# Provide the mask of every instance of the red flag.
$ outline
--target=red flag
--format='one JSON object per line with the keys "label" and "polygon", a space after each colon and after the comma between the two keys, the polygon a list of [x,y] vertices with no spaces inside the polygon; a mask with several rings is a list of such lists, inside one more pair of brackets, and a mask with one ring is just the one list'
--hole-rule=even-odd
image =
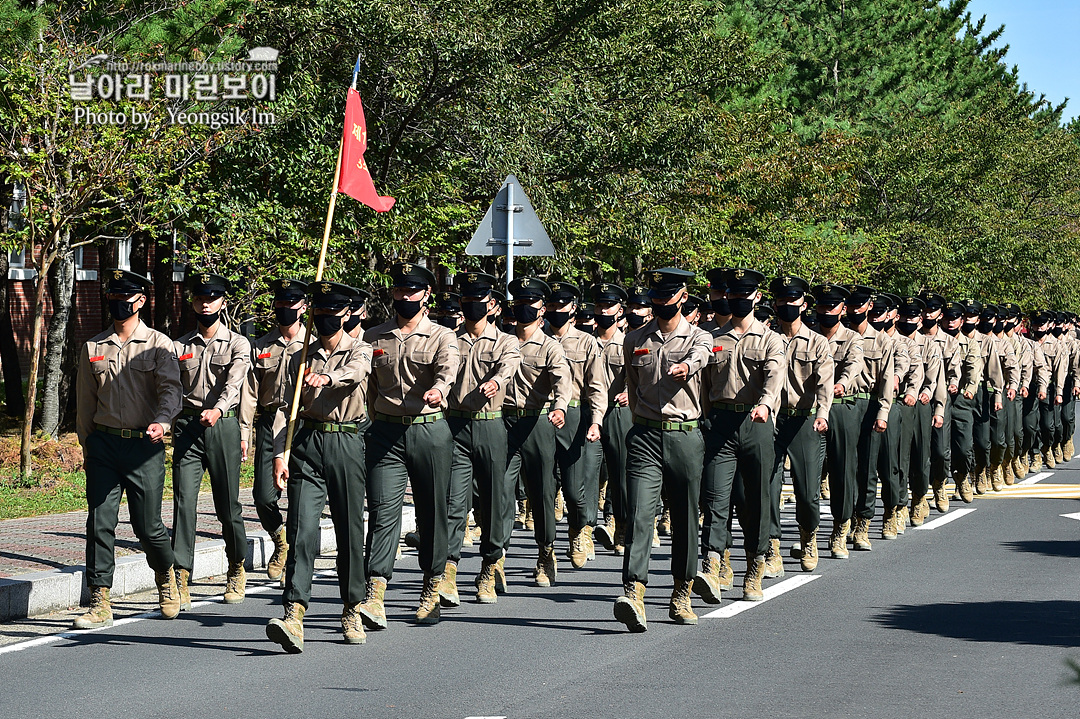
{"label": "red flag", "polygon": [[360,97],[355,89],[349,88],[347,96],[344,131],[344,140],[339,187],[339,191],[344,193],[379,212],[390,210],[396,201],[393,197],[380,196],[375,189],[371,175],[363,156],[367,145],[367,129]]}

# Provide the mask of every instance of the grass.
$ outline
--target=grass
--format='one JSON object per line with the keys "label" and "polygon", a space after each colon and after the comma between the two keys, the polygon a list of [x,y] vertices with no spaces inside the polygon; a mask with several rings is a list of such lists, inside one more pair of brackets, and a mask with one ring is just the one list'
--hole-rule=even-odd
{"label": "grass", "polygon": [[[0,520],[86,510],[86,481],[82,466],[83,458],[81,448],[74,433],[66,433],[57,438],[35,437],[31,451],[33,470],[32,478],[28,481],[19,475],[20,457],[20,441],[18,421],[3,417],[0,421]],[[172,446],[167,443],[165,463],[166,469],[164,500],[172,500],[171,460]],[[240,487],[251,487],[253,483],[253,465],[250,459],[241,466]],[[200,491],[210,491],[209,480],[205,474]]]}

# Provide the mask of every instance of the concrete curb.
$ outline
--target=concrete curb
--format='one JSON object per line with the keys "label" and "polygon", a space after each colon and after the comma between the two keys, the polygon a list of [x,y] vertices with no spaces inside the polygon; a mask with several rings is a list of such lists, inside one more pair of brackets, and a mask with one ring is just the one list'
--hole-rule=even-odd
{"label": "concrete curb", "polygon": [[[76,606],[86,603],[89,595],[84,576],[85,566],[73,565],[62,569],[24,574],[8,578],[0,578],[0,621],[16,620]],[[154,573],[146,563],[144,555],[136,554],[117,558],[111,595],[115,598],[155,589]],[[207,540],[196,543],[192,579],[200,579],[227,574],[228,569],[223,540]],[[246,568],[250,570],[265,568],[274,547],[269,535],[263,531],[248,533],[248,548]],[[336,552],[336,538],[331,519],[321,521],[320,553]],[[402,533],[415,530],[415,515],[413,507],[407,505],[403,508]]]}

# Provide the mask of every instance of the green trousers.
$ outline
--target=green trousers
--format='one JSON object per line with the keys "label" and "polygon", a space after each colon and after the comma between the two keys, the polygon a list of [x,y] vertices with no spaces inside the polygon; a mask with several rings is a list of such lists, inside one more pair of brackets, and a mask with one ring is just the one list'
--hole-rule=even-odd
{"label": "green trousers", "polygon": [[698,555],[696,551],[698,504],[701,488],[704,441],[700,429],[665,431],[634,424],[627,433],[627,514],[630,519],[626,526],[623,582],[636,581],[647,585],[652,544],[655,509],[659,502],[661,487],[666,485],[671,518],[671,574],[676,580],[691,581],[696,576]]}
{"label": "green trousers", "polygon": [[1047,392],[1047,399],[1039,402],[1040,408],[1040,423],[1041,451],[1046,452],[1055,444],[1060,422],[1060,406],[1054,403],[1056,389],[1052,388]]}
{"label": "green trousers", "polygon": [[[764,555],[768,550],[772,522],[770,489],[774,466],[774,422],[771,416],[767,422],[753,422],[749,412],[713,409],[709,416],[709,429],[705,436],[705,451],[702,495],[705,500],[701,551],[723,551],[731,546],[728,518],[732,507],[743,531],[745,552],[749,555]],[[715,548],[717,534],[723,537],[727,546]]]}
{"label": "green trousers", "polygon": [[626,437],[632,425],[632,414],[629,408],[616,406],[608,409],[601,432],[601,440],[608,480],[606,502],[610,507],[611,514],[619,527],[625,527],[628,517],[626,509],[627,501],[626,467],[627,459]]}
{"label": "green trousers", "polygon": [[903,439],[900,449],[901,483],[902,505],[923,499],[926,495],[931,483],[933,434],[936,430],[932,427],[933,415],[932,403],[923,404],[918,401],[908,417],[902,416],[902,422],[906,422],[910,430],[910,442],[906,445]]}
{"label": "green trousers", "polygon": [[587,441],[588,419],[579,407],[567,407],[564,426],[556,430],[556,463],[561,477],[570,530],[574,533],[586,526],[595,526],[598,512],[599,484],[599,469],[602,458],[602,449],[599,443]]}
{"label": "green trousers", "polygon": [[174,564],[174,554],[161,515],[162,497],[165,475],[164,465],[165,443],[153,443],[148,439],[124,438],[95,430],[87,436],[84,448],[88,513],[86,525],[86,584],[91,587],[112,587],[115,564],[115,532],[122,495],[126,492],[131,523],[149,565],[154,571],[165,571]]}
{"label": "green trousers", "polygon": [[990,453],[992,444],[991,437],[991,420],[994,413],[991,393],[986,390],[985,386],[979,386],[975,396],[975,406],[973,412],[973,448],[976,469],[989,466],[991,460]]}
{"label": "green trousers", "polygon": [[366,573],[368,577],[392,578],[398,545],[400,541],[403,503],[407,483],[411,482],[416,520],[420,543],[418,549],[420,569],[427,575],[442,575],[447,558],[447,501],[453,457],[453,439],[447,422],[443,420],[421,424],[403,425],[375,419],[368,431],[367,450],[369,523],[367,541]]}
{"label": "green trousers", "polygon": [[818,528],[820,516],[820,481],[825,449],[825,437],[813,429],[815,416],[804,417],[787,415],[781,412],[777,423],[774,445],[774,466],[770,486],[771,529],[770,539],[780,539],[782,535],[780,523],[780,498],[782,490],[785,456],[790,457],[792,482],[796,503],[796,521],[802,529],[813,531]]}
{"label": "green trousers", "polygon": [[[1067,376],[1063,389],[1063,403],[1061,406],[1061,431],[1058,440],[1062,445],[1074,436],[1075,430],[1075,399],[1073,396],[1073,391],[1075,384],[1075,379],[1071,372]],[[1064,458],[1067,460],[1072,458]]]}
{"label": "green trousers", "polygon": [[1019,396],[1012,400],[1006,396],[1003,400],[1002,418],[1003,422],[1002,434],[1003,448],[1010,456],[1018,452],[1017,432],[1022,433],[1021,419],[1022,401]]}
{"label": "green trousers", "polygon": [[969,399],[959,393],[954,396],[953,403],[951,441],[951,463],[952,471],[957,474],[967,474],[973,472],[975,467],[974,438],[974,428],[976,405],[976,398]]}
{"label": "green trousers", "polygon": [[930,428],[930,478],[934,481],[944,482],[950,475],[952,462],[952,424],[953,409],[956,395],[948,394],[945,404],[942,428]]}
{"label": "green trousers", "polygon": [[1019,448],[1022,456],[1027,457],[1034,451],[1038,450],[1041,445],[1039,436],[1040,402],[1037,398],[1037,389],[1029,388],[1028,396],[1022,399],[1022,443]]}
{"label": "green trousers", "polygon": [[1001,410],[994,410],[992,394],[987,391],[989,419],[987,429],[990,442],[989,465],[995,466],[1001,463],[1008,444],[1010,400],[1003,396]]}
{"label": "green trousers", "polygon": [[173,481],[174,505],[173,549],[177,568],[193,570],[199,491],[204,471],[209,475],[216,516],[221,525],[227,559],[231,563],[244,562],[247,555],[247,539],[239,496],[239,481],[241,458],[239,421],[236,417],[222,417],[211,427],[204,427],[196,416],[180,416],[173,425]]}
{"label": "green trousers", "polygon": [[862,422],[858,446],[857,493],[855,513],[859,518],[872,519],[876,510],[878,483],[881,483],[881,499],[884,507],[898,507],[900,497],[898,460],[901,425],[899,406],[895,403],[891,406],[885,432],[876,432],[873,427],[876,420],[876,410],[868,403]]}
{"label": "green trousers", "polygon": [[365,444],[362,434],[318,431],[301,426],[295,430],[289,464],[289,478],[287,483],[288,511],[286,523],[286,539],[290,546],[286,567],[284,601],[298,602],[306,608],[310,599],[315,561],[319,553],[321,532],[320,524],[324,507],[329,504],[337,542],[336,569],[340,597],[343,603],[350,605],[363,601],[365,593],[364,548],[364,482]]}
{"label": "green trousers", "polygon": [[485,561],[494,562],[503,556],[503,549],[507,546],[513,526],[515,507],[512,485],[508,483],[506,474],[507,436],[506,426],[502,418],[479,420],[450,417],[448,422],[453,438],[453,457],[447,503],[448,521],[448,560],[459,562],[469,512],[472,508],[475,486],[477,495],[481,530],[480,553]]}
{"label": "green trousers", "polygon": [[526,417],[508,417],[504,419],[507,429],[508,446],[507,451],[507,483],[519,478],[525,489],[532,511],[534,522],[534,537],[538,547],[553,547],[556,535],[556,525],[554,513],[556,485],[554,473],[555,461],[556,431],[546,415]]}
{"label": "green trousers", "polygon": [[830,426],[826,439],[826,462],[828,473],[830,496],[830,508],[834,523],[839,524],[849,520],[854,516],[857,485],[856,479],[858,455],[857,450],[862,419],[866,412],[867,400],[858,399],[853,402],[834,402],[830,411]]}
{"label": "green trousers", "polygon": [[264,530],[271,534],[276,533],[285,521],[278,504],[281,494],[273,480],[273,469],[274,447],[273,429],[274,411],[262,411],[254,423],[255,446],[253,454],[254,466],[253,500],[257,515]]}
{"label": "green trousers", "polygon": [[909,490],[912,461],[918,461],[913,452],[915,425],[918,420],[918,408],[923,406],[917,402],[914,406],[909,407],[901,402],[897,403],[899,423],[899,435],[897,449],[898,489],[897,506],[906,506],[909,501]]}

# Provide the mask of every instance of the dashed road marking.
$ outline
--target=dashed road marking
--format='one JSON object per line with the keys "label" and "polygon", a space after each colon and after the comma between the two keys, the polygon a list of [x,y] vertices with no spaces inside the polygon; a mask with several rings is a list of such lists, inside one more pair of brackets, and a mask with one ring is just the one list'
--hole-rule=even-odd
{"label": "dashed road marking", "polygon": [[975,508],[966,508],[962,509],[957,509],[915,528],[917,530],[927,530],[934,529],[949,523],[969,514],[977,510]]}
{"label": "dashed road marking", "polygon": [[1014,486],[1025,486],[1034,484],[1048,478],[1054,474],[1054,472],[1040,472],[1040,473],[1016,483]]}
{"label": "dashed road marking", "polygon": [[763,589],[763,600],[756,602],[737,600],[702,616],[703,619],[722,618],[729,618],[751,609],[779,596],[820,578],[822,575],[812,574],[801,574]]}

